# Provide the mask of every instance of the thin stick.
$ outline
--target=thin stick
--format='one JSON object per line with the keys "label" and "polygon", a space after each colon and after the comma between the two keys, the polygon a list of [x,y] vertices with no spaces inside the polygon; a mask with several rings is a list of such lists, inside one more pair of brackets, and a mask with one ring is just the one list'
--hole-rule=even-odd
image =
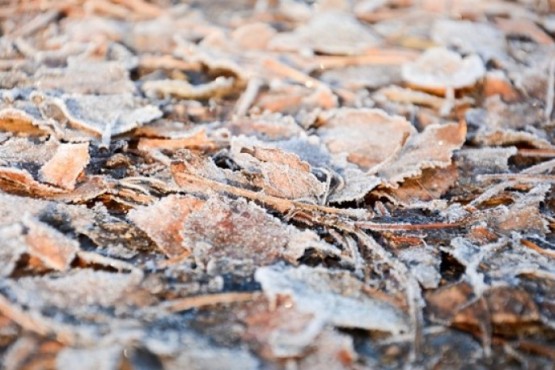
{"label": "thin stick", "polygon": [[542,248],[535,243],[529,240],[523,239],[520,241],[522,245],[539,253],[546,256],[553,258],[555,258],[555,251],[553,250],[546,249]]}
{"label": "thin stick", "polygon": [[257,78],[253,78],[249,80],[249,81],[245,90],[241,96],[237,103],[236,108],[235,114],[238,116],[244,116],[247,112],[255,100],[263,84],[261,79]]}
{"label": "thin stick", "polygon": [[439,223],[417,224],[392,224],[378,223],[367,221],[362,222],[357,222],[356,225],[358,227],[365,230],[378,231],[407,231],[430,230],[434,230],[454,228],[458,228],[464,225],[460,223]]}
{"label": "thin stick", "polygon": [[525,157],[549,157],[547,158],[555,157],[555,149],[519,149],[517,153],[517,155]]}
{"label": "thin stick", "polygon": [[548,78],[547,88],[546,95],[546,103],[544,112],[546,121],[550,121],[553,110],[555,97],[555,59],[552,59],[549,65]]}
{"label": "thin stick", "polygon": [[58,342],[68,345],[73,345],[78,342],[77,335],[70,330],[61,330],[62,324],[55,324],[49,323],[48,319],[41,317],[35,317],[32,312],[27,312],[22,309],[8,300],[4,295],[0,294],[0,313],[1,313],[13,321],[24,329],[35,333],[44,337],[54,334]]}
{"label": "thin stick", "polygon": [[296,69],[278,61],[274,59],[268,58],[262,62],[262,66],[269,71],[273,73],[292,80],[302,84],[308,88],[319,87],[325,89],[329,89],[329,86],[318,80]]}
{"label": "thin stick", "polygon": [[555,183],[555,175],[540,175],[526,174],[520,173],[522,174],[486,174],[477,176],[477,181],[497,180],[512,181],[521,183],[525,182],[530,183],[528,182],[536,183],[540,182],[547,183]]}
{"label": "thin stick", "polygon": [[167,302],[165,302],[162,306],[165,310],[174,313],[207,306],[251,301],[261,294],[258,292],[227,292],[225,293],[213,294],[207,295],[188,297]]}

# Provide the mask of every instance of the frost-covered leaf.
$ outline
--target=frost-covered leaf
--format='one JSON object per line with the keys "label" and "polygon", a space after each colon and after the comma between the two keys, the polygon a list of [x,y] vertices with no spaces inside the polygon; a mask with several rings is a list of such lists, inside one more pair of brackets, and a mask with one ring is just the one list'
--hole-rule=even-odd
{"label": "frost-covered leaf", "polygon": [[324,193],[324,184],[319,181],[311,172],[311,167],[308,163],[303,161],[295,154],[286,152],[276,148],[266,148],[258,146],[250,145],[247,140],[240,140],[231,142],[231,157],[237,165],[241,167],[244,174],[250,178],[252,184],[261,189],[267,194],[290,199],[311,199],[316,200]]}
{"label": "frost-covered leaf", "polygon": [[311,268],[304,266],[296,267],[270,266],[258,268],[255,276],[262,286],[263,291],[271,302],[282,296],[289,296],[295,306],[299,311],[313,314],[317,317],[338,327],[362,329],[398,333],[408,330],[406,317],[399,309],[386,302],[372,297],[364,292],[363,284],[346,272],[334,272],[319,268]]}
{"label": "frost-covered leaf", "polygon": [[80,144],[62,144],[57,148],[55,153],[49,161],[42,166],[39,172],[41,180],[47,183],[52,184],[65,189],[73,190],[78,176],[84,169],[89,162],[89,146],[87,142]]}
{"label": "frost-covered leaf", "polygon": [[70,239],[63,234],[49,226],[37,220],[27,216],[23,221],[26,229],[24,238],[27,249],[27,253],[38,258],[49,268],[64,271],[69,269],[71,263],[75,257],[76,253],[79,249],[79,244],[74,240]]}
{"label": "frost-covered leaf", "polygon": [[403,117],[390,116],[380,110],[359,110],[343,108],[326,113],[318,130],[319,135],[332,153],[337,154],[345,153],[349,161],[356,164],[363,169],[368,170],[381,164],[395,154],[404,144],[408,136],[414,133],[414,128]]}
{"label": "frost-covered leaf", "polygon": [[441,91],[451,88],[455,89],[473,86],[485,75],[485,68],[481,59],[477,55],[472,55],[462,58],[458,54],[443,48],[433,48],[428,50],[414,62],[408,63],[403,66],[402,75],[404,80],[412,85],[426,90]]}
{"label": "frost-covered leaf", "polygon": [[74,94],[52,99],[51,103],[58,107],[69,122],[71,126],[89,133],[102,137],[103,135],[109,137],[125,133],[157,118],[161,117],[162,113],[158,108],[152,105],[142,104],[140,100],[129,94],[107,95],[80,95]]}
{"label": "frost-covered leaf", "polygon": [[391,183],[397,183],[408,177],[419,175],[423,169],[438,167],[442,168],[450,165],[453,151],[460,148],[464,143],[466,139],[466,125],[463,123],[456,124],[430,125],[421,133],[410,137],[404,147],[396,154],[394,159],[390,161],[390,164],[379,171],[378,175]]}
{"label": "frost-covered leaf", "polygon": [[275,50],[287,50],[310,49],[314,51],[330,54],[360,54],[365,50],[380,44],[380,39],[362,24],[349,14],[338,12],[325,12],[315,16],[306,24],[299,26],[296,30],[291,33],[277,34],[270,42],[269,47]]}
{"label": "frost-covered leaf", "polygon": [[138,227],[145,231],[147,235],[156,242],[158,246],[166,255],[171,257],[179,255],[187,250],[188,246],[184,245],[181,230],[186,220],[190,214],[201,208],[204,203],[203,200],[188,196],[182,197],[174,195],[170,195],[154,204],[136,209],[131,211],[128,216],[131,221],[135,223]]}
{"label": "frost-covered leaf", "polygon": [[41,89],[57,89],[62,90],[67,93],[88,94],[120,94],[133,93],[136,88],[129,78],[127,70],[118,62],[92,62],[73,58],[69,58],[67,67],[63,68],[39,68],[33,77],[35,82],[35,87]]}
{"label": "frost-covered leaf", "polygon": [[[310,248],[324,255],[333,255],[339,253],[335,248],[320,240],[314,232],[309,230],[301,231],[290,225],[283,224],[281,221],[270,215],[262,208],[250,202],[215,197],[210,199],[197,211],[187,217],[182,232],[184,245],[191,250],[194,256],[200,261],[222,258],[245,260],[254,260],[257,265],[266,265],[284,259],[294,263]],[[242,232],[249,229],[248,233]]]}

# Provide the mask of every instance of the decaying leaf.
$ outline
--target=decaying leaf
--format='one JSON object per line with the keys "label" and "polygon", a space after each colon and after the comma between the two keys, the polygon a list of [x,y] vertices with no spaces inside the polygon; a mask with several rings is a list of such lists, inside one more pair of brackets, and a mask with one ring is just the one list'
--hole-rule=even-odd
{"label": "decaying leaf", "polygon": [[27,248],[27,252],[31,255],[38,258],[49,268],[63,271],[67,270],[75,257],[79,247],[77,242],[68,238],[58,231],[47,225],[30,217],[23,220],[26,230],[24,238]]}
{"label": "decaying leaf", "polygon": [[331,152],[337,154],[345,153],[349,161],[356,164],[364,170],[370,170],[379,165],[394,155],[404,145],[406,140],[414,131],[413,127],[404,118],[391,116],[380,110],[368,110],[341,109],[330,112],[322,118],[323,123],[318,129],[318,133]]}
{"label": "decaying leaf", "polygon": [[403,65],[402,73],[403,79],[408,83],[418,88],[426,90],[445,92],[448,89],[458,89],[466,87],[470,87],[477,83],[485,74],[485,69],[482,61],[478,56],[473,55],[462,58],[458,54],[443,48],[435,48],[427,50],[417,61]]}
{"label": "decaying leaf", "polygon": [[438,167],[448,167],[451,162],[452,152],[461,147],[466,139],[466,124],[462,122],[457,124],[453,123],[444,125],[429,125],[423,132],[408,139],[407,143],[396,155],[395,159],[390,162],[391,164],[380,170],[378,174],[383,178],[387,179],[391,183],[397,183],[408,177],[419,175],[423,169]]}
{"label": "decaying leaf", "polygon": [[73,58],[68,58],[68,65],[64,68],[40,68],[34,75],[34,84],[36,88],[45,89],[63,89],[66,93],[89,94],[120,94],[133,93],[136,88],[129,78],[127,70],[118,62],[95,62],[85,61]]}
{"label": "decaying leaf", "polygon": [[37,135],[43,135],[51,130],[47,122],[43,120],[35,106],[32,104],[18,104],[13,106],[7,105],[0,110],[0,130],[4,131],[15,132],[20,134]]}
{"label": "decaying leaf", "polygon": [[145,123],[147,123],[157,118],[161,117],[161,112],[157,107],[150,105],[143,105],[140,101],[129,94],[107,95],[78,95],[67,95],[60,98],[47,99],[47,101],[57,107],[62,113],[68,121],[69,125],[97,137],[110,137],[125,133]]}
{"label": "decaying leaf", "polygon": [[155,241],[160,249],[169,257],[175,257],[189,250],[189,247],[183,244],[183,238],[180,231],[189,215],[203,206],[204,202],[200,199],[192,197],[182,197],[171,195],[149,206],[139,208],[130,212],[128,217],[133,222]]}
{"label": "decaying leaf", "polygon": [[58,186],[65,189],[73,190],[78,176],[88,163],[90,158],[89,155],[89,146],[87,142],[80,144],[62,144],[57,148],[53,157],[46,163],[42,166],[39,172],[42,181]]}
{"label": "decaying leaf", "polygon": [[387,189],[384,195],[389,197],[396,202],[409,206],[417,204],[421,202],[429,202],[435,200],[439,200],[443,194],[447,192],[451,187],[455,185],[459,176],[455,165],[444,168],[430,169],[423,170],[421,175],[414,178],[408,178],[397,188],[391,189]]}
{"label": "decaying leaf", "polygon": [[245,175],[251,178],[251,183],[255,186],[262,189],[266,194],[289,199],[312,199],[316,200],[324,193],[324,185],[312,174],[310,165],[302,160],[295,154],[286,152],[276,148],[267,148],[256,146],[251,146],[244,141],[235,141],[231,143],[231,158],[237,165],[241,167]]}
{"label": "decaying leaf", "polygon": [[301,25],[293,33],[279,34],[275,36],[270,42],[269,47],[275,50],[296,50],[300,48],[307,48],[317,52],[332,54],[359,54],[372,47],[376,46],[380,41],[378,37],[374,35],[363,25],[350,15],[346,13],[334,12],[325,12],[314,16],[306,25]]}
{"label": "decaying leaf", "polygon": [[[241,200],[229,200],[215,197],[210,199],[196,212],[187,217],[182,233],[185,247],[189,248],[199,262],[221,258],[254,260],[257,265],[261,264],[265,265],[284,259],[294,263],[303,256],[306,250],[311,249],[324,255],[333,255],[339,252],[335,248],[320,240],[314,232],[308,230],[301,231],[289,225],[285,225],[270,215],[263,209],[252,203]],[[243,233],[244,228],[250,230],[248,234]]]}
{"label": "decaying leaf", "polygon": [[444,47],[454,47],[463,54],[479,54],[484,60],[497,59],[506,59],[506,44],[503,39],[504,36],[501,30],[489,24],[469,21],[457,21],[449,19],[441,19],[435,23],[432,30],[433,40]]}
{"label": "decaying leaf", "polygon": [[360,282],[345,272],[338,272],[334,273],[320,268],[311,268],[304,266],[289,268],[274,266],[259,268],[256,273],[256,278],[260,283],[270,302],[274,302],[281,296],[288,296],[298,310],[315,315],[315,317],[339,327],[348,328],[356,328],[397,333],[407,331],[408,327],[404,314],[388,303],[371,297],[365,293]]}

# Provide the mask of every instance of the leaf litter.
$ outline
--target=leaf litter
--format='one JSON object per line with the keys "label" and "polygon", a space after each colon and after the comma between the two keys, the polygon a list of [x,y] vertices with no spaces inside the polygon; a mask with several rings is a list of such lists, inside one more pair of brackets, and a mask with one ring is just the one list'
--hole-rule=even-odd
{"label": "leaf litter", "polygon": [[102,369],[251,369],[552,368],[555,350],[555,249],[553,109],[555,92],[552,1],[334,1],[269,1],[199,2],[72,0],[57,4],[34,1],[7,4],[0,12],[0,309],[1,361],[7,369],[71,369],[86,366]]}

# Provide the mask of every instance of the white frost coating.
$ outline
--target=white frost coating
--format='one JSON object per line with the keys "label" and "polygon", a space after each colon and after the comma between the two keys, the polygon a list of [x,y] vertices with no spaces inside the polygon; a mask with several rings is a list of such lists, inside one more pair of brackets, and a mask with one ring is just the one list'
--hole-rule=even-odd
{"label": "white frost coating", "polygon": [[71,370],[75,369],[88,370],[108,370],[117,369],[121,359],[123,349],[117,345],[113,345],[109,347],[99,347],[91,349],[65,348],[58,353],[56,360],[56,368],[59,370]]}
{"label": "white frost coating", "polygon": [[441,279],[440,268],[440,259],[438,253],[434,254],[432,248],[428,247],[418,247],[416,248],[412,248],[406,249],[400,252],[399,257],[409,268],[411,272],[422,286],[427,289],[438,288]]}
{"label": "white frost coating", "polygon": [[28,277],[22,278],[15,282],[7,280],[2,284],[2,288],[9,288],[16,301],[20,304],[39,309],[46,306],[67,307],[78,309],[86,305],[110,306],[137,287],[140,282],[141,277],[134,274],[118,274],[102,271],[96,271],[88,269],[74,270],[61,277]]}
{"label": "white frost coating", "polygon": [[242,347],[228,348],[217,346],[208,342],[203,336],[186,333],[174,337],[166,338],[161,342],[155,344],[156,347],[161,346],[161,348],[153,348],[153,338],[148,338],[147,348],[157,355],[163,355],[169,343],[173,342],[178,343],[177,353],[167,353],[169,355],[178,357],[163,359],[163,368],[167,370],[179,370],[183,369],[194,370],[210,369],[215,370],[253,370],[261,368],[259,362],[249,351]]}
{"label": "white frost coating", "polygon": [[402,77],[406,82],[425,89],[440,89],[453,88],[455,89],[472,86],[485,75],[485,69],[482,60],[476,55],[470,55],[464,58],[458,54],[444,48],[431,48],[422,54],[416,61],[402,65]]}
{"label": "white frost coating", "polygon": [[381,41],[378,37],[371,33],[369,29],[362,24],[354,17],[348,13],[336,12],[326,12],[315,15],[308,23],[299,27],[294,31],[290,33],[281,33],[275,36],[270,42],[270,49],[279,50],[289,50],[306,49],[329,54],[344,55],[354,55],[362,53],[367,49],[378,45]]}
{"label": "white frost coating", "polygon": [[477,54],[486,60],[494,58],[503,58],[505,54],[504,34],[498,29],[487,23],[470,22],[465,20],[461,21],[446,19],[442,19],[435,22],[431,32],[433,41],[438,44],[447,47],[454,47],[461,52],[466,54],[473,53]]}
{"label": "white frost coating", "polygon": [[297,268],[278,266],[260,267],[255,274],[255,278],[262,286],[263,290],[270,302],[274,302],[278,296],[289,295],[299,311],[313,314],[318,318],[339,327],[383,331],[393,333],[408,332],[408,325],[403,313],[390,304],[370,297],[362,292],[362,283],[346,272],[339,271],[333,272],[323,268],[311,268],[303,265]]}
{"label": "white frost coating", "polygon": [[107,125],[111,125],[109,134],[112,136],[122,134],[162,116],[162,112],[156,107],[152,105],[144,105],[130,94],[102,95],[103,96],[89,95],[71,94],[73,95],[65,95],[60,98],[51,98],[51,103],[57,105],[72,125],[91,132],[101,135],[105,132]]}

